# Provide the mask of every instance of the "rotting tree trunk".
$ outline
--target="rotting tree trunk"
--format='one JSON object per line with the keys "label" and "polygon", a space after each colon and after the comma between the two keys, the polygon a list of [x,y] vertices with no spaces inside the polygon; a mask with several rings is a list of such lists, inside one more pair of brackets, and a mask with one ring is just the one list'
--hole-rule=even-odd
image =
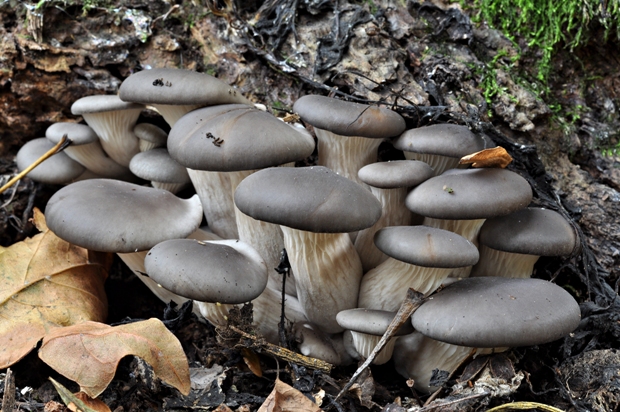
{"label": "rotting tree trunk", "polygon": [[[3,174],[11,172],[10,159],[25,141],[41,136],[53,121],[80,121],[69,112],[73,101],[90,94],[115,94],[122,80],[136,70],[152,67],[181,67],[210,73],[233,85],[253,101],[263,103],[278,115],[290,108],[301,94],[330,92],[362,101],[381,101],[402,113],[411,128],[431,122],[453,122],[466,124],[506,147],[516,160],[512,168],[526,176],[535,187],[537,205],[562,209],[583,233],[584,252],[568,260],[544,259],[537,265],[537,275],[571,287],[577,295],[589,324],[579,336],[564,341],[562,359],[579,353],[590,341],[592,349],[606,349],[612,340],[620,341],[620,329],[613,319],[620,305],[612,287],[620,277],[620,177],[619,158],[604,158],[597,149],[597,139],[619,127],[620,86],[616,74],[617,43],[582,51],[580,66],[569,56],[559,56],[557,83],[551,85],[561,103],[579,105],[581,116],[570,128],[561,129],[554,123],[549,106],[501,70],[496,70],[497,82],[503,88],[488,106],[481,87],[484,65],[501,51],[509,57],[517,53],[513,45],[493,29],[475,28],[459,9],[445,10],[432,5],[383,0],[372,2],[327,2],[292,0],[269,2],[259,11],[253,1],[237,1],[237,8],[212,9],[187,2],[172,6],[166,1],[120,1],[114,8],[87,8],[72,2],[45,2],[39,9],[9,0],[0,4],[0,146]],[[22,206],[0,210],[1,227],[7,228],[10,215],[19,216],[29,207],[26,201]]]}

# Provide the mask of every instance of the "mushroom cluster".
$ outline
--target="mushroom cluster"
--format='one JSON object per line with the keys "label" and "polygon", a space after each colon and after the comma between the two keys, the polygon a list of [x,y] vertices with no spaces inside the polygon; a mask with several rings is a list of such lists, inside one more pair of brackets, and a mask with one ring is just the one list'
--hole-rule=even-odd
{"label": "mushroom cluster", "polygon": [[[459,125],[435,125],[406,130],[405,120],[393,110],[319,96],[302,96],[293,107],[304,123],[312,126],[318,141],[318,165],[294,168],[294,162],[308,158],[315,149],[315,139],[301,124],[289,124],[256,107],[233,88],[206,74],[176,69],[150,69],[132,75],[123,82],[118,96],[89,96],[76,101],[71,109],[89,124],[61,123],[50,126],[45,137],[25,145],[17,156],[22,169],[64,135],[73,141],[72,147],[42,164],[43,176],[51,177],[48,167],[57,169],[65,175],[43,181],[68,184],[51,198],[46,209],[49,228],[64,240],[94,250],[117,253],[162,301],[194,301],[195,312],[220,328],[226,325],[228,311],[234,306],[252,301],[256,331],[272,342],[277,342],[281,307],[293,326],[300,351],[340,365],[367,357],[398,309],[410,287],[430,297],[375,361],[382,364],[394,356],[399,372],[415,381],[417,389],[428,390],[433,369],[451,371],[470,354],[550,341],[570,333],[579,321],[579,310],[573,298],[554,284],[529,278],[538,255],[570,255],[577,243],[570,225],[556,212],[528,207],[534,195],[526,179],[506,169],[458,169],[459,158],[494,145],[485,138]],[[378,145],[386,140],[406,153],[407,161],[377,162]],[[149,123],[135,124],[144,108],[158,112],[171,128],[169,133]],[[284,292],[277,268],[283,249],[288,253],[291,269]],[[177,198],[178,189],[191,185],[197,194],[188,199]],[[205,218],[208,228],[198,228]]]}

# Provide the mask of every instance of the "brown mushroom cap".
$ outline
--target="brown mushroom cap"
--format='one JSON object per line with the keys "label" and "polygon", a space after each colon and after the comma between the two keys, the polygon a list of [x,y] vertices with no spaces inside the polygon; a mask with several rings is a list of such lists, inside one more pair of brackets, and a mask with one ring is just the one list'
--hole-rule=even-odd
{"label": "brown mushroom cap", "polygon": [[50,199],[46,207],[46,219],[48,227],[59,237],[71,243],[91,250],[116,253],[126,253],[149,249],[158,243],[168,239],[186,237],[198,228],[202,219],[202,208],[197,196],[187,200],[181,199],[164,190],[154,189],[116,180],[102,179],[92,179],[71,184],[56,192]]}
{"label": "brown mushroom cap", "polygon": [[198,105],[202,106],[233,103],[252,104],[249,100],[242,96],[239,91],[218,79],[210,75],[189,70],[169,68],[159,68],[148,70],[144,70],[133,74],[123,81],[119,90],[119,96],[123,101],[150,104],[179,105]]}
{"label": "brown mushroom cap", "polygon": [[487,142],[481,137],[473,133],[465,126],[445,123],[447,124],[438,124],[411,129],[406,131],[398,138],[394,140],[393,144],[395,148],[403,151],[445,156],[459,158],[469,154],[477,152],[494,145],[490,146],[491,142]]}
{"label": "brown mushroom cap", "polygon": [[399,114],[388,109],[356,103],[318,95],[307,95],[298,99],[292,109],[306,122],[317,128],[324,129],[343,136],[357,136],[371,138],[386,138],[398,135],[405,130],[405,121]]}
{"label": "brown mushroom cap", "polygon": [[580,307],[570,294],[555,284],[539,279],[513,279],[493,277],[481,277],[464,279],[449,285],[441,291],[432,296],[412,315],[412,323],[415,329],[428,337],[451,344],[481,348],[526,346],[542,344],[562,338],[574,330],[580,323]]}
{"label": "brown mushroom cap", "polygon": [[518,174],[505,169],[495,169],[454,169],[432,178],[424,182],[412,190],[407,197],[406,204],[410,210],[423,216],[439,219],[482,219],[509,214],[524,208],[532,201],[532,190],[528,182]]}
{"label": "brown mushroom cap", "polygon": [[168,148],[170,155],[182,165],[195,170],[220,171],[224,172],[250,170],[279,165],[290,162],[303,159],[311,154],[314,149],[314,141],[310,136],[299,131],[270,114],[250,106],[239,104],[230,104],[201,108],[188,113],[176,122],[169,133]]}
{"label": "brown mushroom cap", "polygon": [[331,233],[343,233],[355,231],[368,227],[378,220],[381,214],[381,204],[368,190],[324,167],[315,166],[299,168],[270,168],[259,171],[249,176],[240,183],[235,193],[235,203],[242,212],[256,219],[307,231]]}
{"label": "brown mushroom cap", "polygon": [[394,226],[381,229],[375,235],[375,244],[384,253],[400,261],[424,267],[445,268],[454,268],[470,266],[476,263],[479,258],[478,250],[472,243],[461,236],[449,231],[425,226]]}
{"label": "brown mushroom cap", "polygon": [[203,242],[189,239],[173,239],[159,243],[148,252],[145,259],[145,267],[149,276],[166,289],[181,296],[203,302],[238,304],[250,301],[258,297],[267,285],[267,268],[257,252],[248,245],[236,240]]}
{"label": "brown mushroom cap", "polygon": [[574,230],[568,221],[558,213],[548,209],[540,208],[527,208],[508,215],[487,220],[483,225],[479,234],[480,243],[497,250],[507,252],[543,256],[559,256],[570,255],[577,246],[577,239]]}

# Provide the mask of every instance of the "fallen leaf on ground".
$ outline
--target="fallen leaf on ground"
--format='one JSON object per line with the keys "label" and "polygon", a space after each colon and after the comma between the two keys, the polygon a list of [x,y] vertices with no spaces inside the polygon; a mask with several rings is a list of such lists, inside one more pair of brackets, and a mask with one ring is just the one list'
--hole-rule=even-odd
{"label": "fallen leaf on ground", "polygon": [[258,410],[258,412],[317,412],[322,411],[318,406],[299,391],[276,378],[275,386],[273,390]]}
{"label": "fallen leaf on ground", "polygon": [[47,333],[56,328],[83,322],[89,320],[104,321],[107,315],[107,302],[104,286],[108,268],[105,261],[92,261],[88,250],[70,244],[59,238],[47,228],[43,214],[35,208],[33,220],[35,225],[42,233],[6,248],[0,246],[0,370],[15,363],[28,354]]}
{"label": "fallen leaf on ground", "polygon": [[112,380],[119,362],[124,357],[128,355],[138,356],[152,366],[154,374],[164,382],[176,388],[186,396],[190,390],[190,380],[188,362],[179,340],[157,318],[136,322],[112,327],[101,323],[88,322],[54,330],[45,336],[38,356],[56,371],[79,384],[82,391],[94,398],[101,394]]}
{"label": "fallen leaf on ground", "polygon": [[62,400],[70,411],[75,412],[108,412],[111,410],[102,402],[98,400],[95,404],[86,394],[86,400],[83,393],[74,394],[61,384],[52,378],[50,377],[49,379],[55,388]]}
{"label": "fallen leaf on ground", "polygon": [[487,149],[465,156],[460,159],[459,164],[471,164],[475,168],[504,168],[512,162],[512,158],[503,147],[498,147]]}

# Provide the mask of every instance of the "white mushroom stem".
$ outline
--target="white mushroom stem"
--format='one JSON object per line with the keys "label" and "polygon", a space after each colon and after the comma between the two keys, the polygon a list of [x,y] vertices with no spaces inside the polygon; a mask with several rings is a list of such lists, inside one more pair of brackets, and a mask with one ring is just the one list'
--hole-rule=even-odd
{"label": "white mushroom stem", "polygon": [[535,263],[539,260],[539,256],[507,252],[502,251],[491,248],[485,245],[479,245],[480,258],[478,262],[473,268],[470,277],[497,276],[511,278],[530,278],[533,272]]}
{"label": "white mushroom stem", "polygon": [[226,172],[213,172],[188,169],[187,170],[193,185],[200,199],[208,225],[214,233],[224,239],[236,239],[239,237],[235,218],[234,206],[230,178]]}
{"label": "white mushroom stem", "polygon": [[139,152],[139,140],[133,132],[133,128],[139,116],[142,109],[128,109],[126,110],[118,110],[95,113],[86,113],[82,114],[83,118],[99,137],[104,151],[117,163],[123,166],[128,167],[130,161],[133,156]]}
{"label": "white mushroom stem", "polygon": [[[459,220],[439,219],[425,217],[422,224],[426,226],[447,230],[458,234],[471,242],[476,246],[478,246],[478,235],[482,226],[486,219]],[[472,267],[468,265],[468,267],[453,269],[449,276],[455,278],[469,278]]]}
{"label": "white mushroom stem", "polygon": [[[235,206],[234,211],[236,223],[239,239],[247,243],[257,250],[267,265],[268,271],[268,287],[278,291],[282,290],[282,275],[274,271],[279,265],[282,251],[284,248],[284,241],[282,231],[279,225],[263,221],[257,220],[243,213]],[[233,194],[240,182],[255,171],[241,171],[239,172],[228,172],[231,183],[231,189]],[[297,295],[295,283],[293,276],[289,276],[286,281],[286,293],[293,296]]]}
{"label": "white mushroom stem", "polygon": [[125,180],[131,180],[135,178],[128,168],[119,164],[106,155],[99,140],[85,145],[72,145],[63,150],[68,156],[85,167],[89,170],[101,177]]}
{"label": "white mushroom stem", "polygon": [[315,325],[309,322],[296,322],[293,327],[295,338],[299,352],[305,356],[319,359],[334,365],[341,365],[341,360],[340,355],[332,343],[330,336],[322,331]]}
{"label": "white mushroom stem", "polygon": [[405,204],[405,200],[407,193],[407,188],[382,189],[370,186],[371,191],[382,204],[382,215],[374,225],[369,228],[359,231],[355,241],[355,247],[361,259],[364,273],[377,266],[389,258],[374,245],[374,236],[377,231],[388,226],[408,226],[411,221],[411,213],[407,208]]}
{"label": "white mushroom stem", "polygon": [[[379,336],[353,331],[350,332],[353,340],[353,344],[357,352],[362,358],[367,359],[383,336]],[[395,343],[397,338],[392,336],[387,342],[381,351],[379,351],[372,363],[376,365],[381,365],[387,363],[392,357]]]}
{"label": "white mushroom stem", "polygon": [[437,369],[452,373],[469,357],[504,351],[509,348],[474,348],[454,345],[437,341],[427,337],[418,332],[400,337],[396,341],[393,355],[395,367],[398,373],[405,377],[414,380],[414,388],[427,393],[438,389],[429,385],[433,370]]}
{"label": "white mushroom stem", "polygon": [[437,289],[453,270],[452,268],[435,268],[418,266],[406,263],[393,258],[389,258],[363,276],[360,288],[358,307],[362,308],[392,311],[397,311],[406,296],[407,291],[410,287],[426,296]]}
{"label": "white mushroom stem", "polygon": [[143,152],[154,149],[161,146],[156,143],[151,142],[143,139],[139,139],[139,148],[140,152]]}
{"label": "white mushroom stem", "polygon": [[175,105],[153,104],[146,107],[159,113],[164,119],[171,127],[183,116],[189,112],[197,109],[203,106],[200,105]]}
{"label": "white mushroom stem", "polygon": [[198,309],[200,314],[210,323],[214,326],[219,327],[226,327],[228,320],[228,315],[231,309],[237,306],[233,304],[225,304],[205,302],[198,301],[194,301],[194,306]]}
{"label": "white mushroom stem", "polygon": [[326,333],[336,333],[344,331],[336,321],[336,314],[342,310],[355,308],[357,304],[357,298],[362,272],[361,262],[348,234],[344,233],[316,233],[294,229],[282,225],[285,245],[296,281],[298,298],[309,320],[319,326]]}
{"label": "white mushroom stem", "polygon": [[174,194],[178,193],[180,191],[188,185],[187,183],[169,183],[163,182],[151,181],[151,184],[154,188],[166,190]]}
{"label": "white mushroom stem", "polygon": [[456,158],[447,156],[427,154],[418,153],[405,151],[404,153],[406,160],[417,160],[422,161],[426,163],[432,167],[434,171],[434,175],[437,176],[441,174],[445,171],[451,169],[459,168],[459,164],[460,158]]}
{"label": "white mushroom stem", "polygon": [[363,166],[377,161],[377,150],[383,139],[377,139],[354,136],[342,136],[323,129],[315,128],[314,130],[318,140],[318,164],[329,168],[335,172],[367,188],[367,185],[360,180],[358,176],[358,172]]}

